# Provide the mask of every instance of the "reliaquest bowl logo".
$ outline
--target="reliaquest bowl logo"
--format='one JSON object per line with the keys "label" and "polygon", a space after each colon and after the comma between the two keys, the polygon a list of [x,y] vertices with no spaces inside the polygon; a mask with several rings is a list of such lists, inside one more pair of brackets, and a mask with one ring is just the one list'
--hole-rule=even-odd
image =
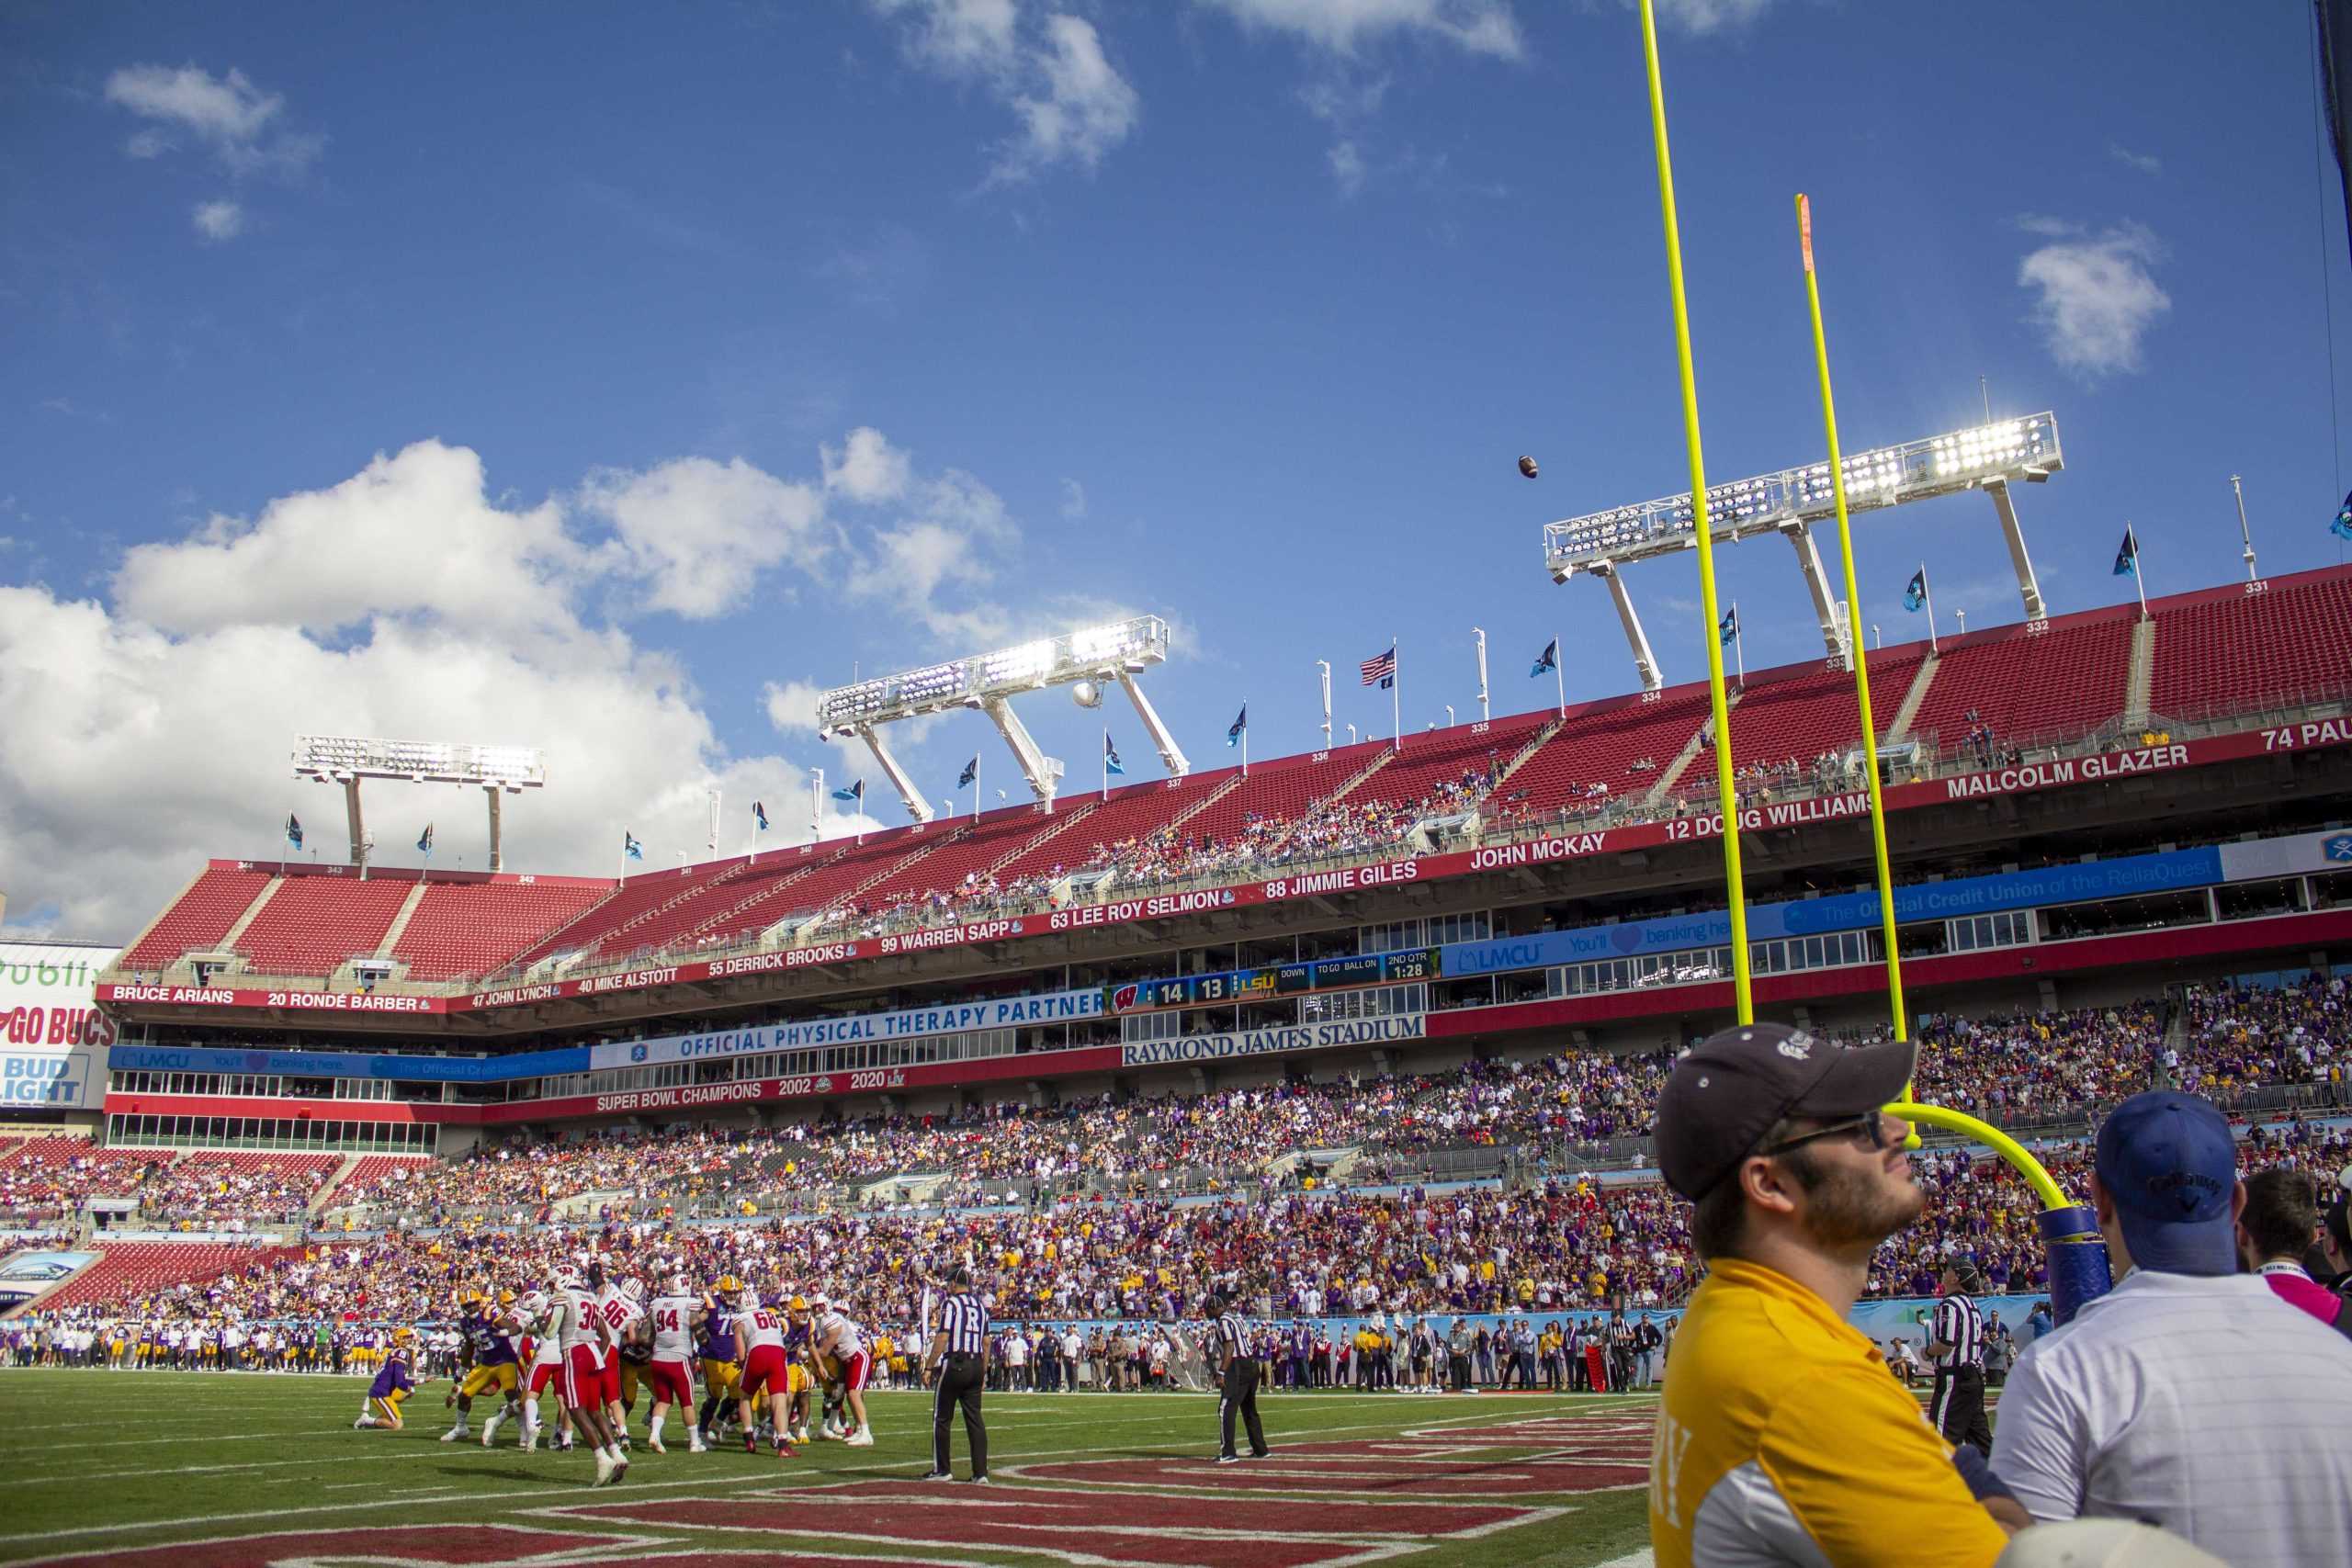
{"label": "reliaquest bowl logo", "polygon": [[2324,840],[2323,850],[2324,859],[2332,863],[2352,863],[2352,834],[2342,834]]}
{"label": "reliaquest bowl logo", "polygon": [[643,1043],[633,1044],[630,1050],[630,1058],[632,1062],[642,1063],[649,1057],[649,1047]]}

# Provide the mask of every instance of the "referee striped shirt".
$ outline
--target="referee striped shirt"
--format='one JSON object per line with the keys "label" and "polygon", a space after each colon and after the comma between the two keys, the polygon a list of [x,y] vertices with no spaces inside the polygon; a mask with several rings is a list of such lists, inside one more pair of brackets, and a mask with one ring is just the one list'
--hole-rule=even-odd
{"label": "referee striped shirt", "polygon": [[1248,1325],[1238,1314],[1227,1311],[1218,1318],[1215,1331],[1216,1347],[1227,1359],[1247,1359],[1253,1357],[1251,1337]]}
{"label": "referee striped shirt", "polygon": [[948,1295],[942,1303],[937,1330],[947,1338],[946,1351],[951,1355],[980,1355],[985,1348],[989,1328],[989,1314],[975,1294],[969,1292],[957,1292]]}
{"label": "referee striped shirt", "polygon": [[1933,1323],[1935,1337],[1952,1348],[1935,1359],[1939,1371],[1953,1371],[1970,1367],[1982,1368],[1984,1352],[1982,1313],[1974,1302],[1967,1296],[1955,1294],[1943,1297],[1935,1309]]}

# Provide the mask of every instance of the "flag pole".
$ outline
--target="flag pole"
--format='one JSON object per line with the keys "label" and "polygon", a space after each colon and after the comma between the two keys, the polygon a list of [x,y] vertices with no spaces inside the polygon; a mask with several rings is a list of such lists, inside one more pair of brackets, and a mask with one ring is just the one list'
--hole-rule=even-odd
{"label": "flag pole", "polygon": [[1390,688],[1392,692],[1392,746],[1401,751],[1401,653],[1396,637],[1392,634]]}
{"label": "flag pole", "polygon": [[1715,744],[1718,800],[1721,817],[1737,1022],[1751,1023],[1754,1014],[1736,799],[1735,795],[1728,707],[1721,656],[1718,611],[1701,430],[1653,0],[1641,0],[1640,13],[1689,459],[1692,512],[1707,645],[1710,702]]}
{"label": "flag pole", "polygon": [[1558,716],[1565,718],[1564,647],[1555,637],[1554,648],[1555,681],[1558,693]]}
{"label": "flag pole", "polygon": [[2133,578],[2141,613],[2141,619],[2145,620],[2149,618],[2141,558],[2141,554],[2132,523],[2127,518],[2127,536],[2131,545],[2132,574]]}
{"label": "flag pole", "polygon": [[813,779],[811,789],[811,844],[820,845],[822,841],[821,826],[824,772],[820,767],[812,770]]}
{"label": "flag pole", "polygon": [[1738,686],[1744,693],[1745,682],[1744,660],[1744,625],[1738,614],[1737,602],[1734,598],[1731,607],[1734,633],[1734,641]]}
{"label": "flag pole", "polygon": [[1249,773],[1249,751],[1248,730],[1246,720],[1248,701],[1246,697],[1242,708],[1242,720],[1240,741],[1241,756],[1241,776],[1246,779]]}
{"label": "flag pole", "polygon": [[1102,780],[1101,801],[1107,802],[1108,764],[1110,745],[1107,726],[1102,732]]}
{"label": "flag pole", "polygon": [[[1867,792],[1892,1023],[1897,1042],[1909,1039],[1882,788],[1877,761],[1877,736],[1871,694],[1867,650],[1860,648],[1850,613],[1847,641],[1856,693],[1867,783]],[[1804,271],[1817,365],[1846,599],[1849,607],[1859,604],[1845,481],[1812,239],[1812,216],[1808,196],[1801,193],[1795,197]],[[1904,1100],[1913,1098],[1907,1084]]]}
{"label": "flag pole", "polygon": [[1923,597],[1928,618],[1930,629],[1930,654],[1939,654],[1939,650],[1933,606],[1931,582],[1925,570],[1924,562],[1918,568]]}

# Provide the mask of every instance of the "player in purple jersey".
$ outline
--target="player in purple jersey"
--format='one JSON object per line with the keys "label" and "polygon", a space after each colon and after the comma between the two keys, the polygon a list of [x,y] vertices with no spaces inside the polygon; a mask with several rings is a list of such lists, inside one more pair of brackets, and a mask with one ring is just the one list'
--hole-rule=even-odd
{"label": "player in purple jersey", "polygon": [[400,1408],[406,1397],[419,1386],[410,1376],[409,1365],[414,1336],[412,1329],[402,1327],[394,1329],[381,1366],[369,1389],[361,1416],[354,1424],[355,1429],[379,1427],[399,1432],[404,1427]]}

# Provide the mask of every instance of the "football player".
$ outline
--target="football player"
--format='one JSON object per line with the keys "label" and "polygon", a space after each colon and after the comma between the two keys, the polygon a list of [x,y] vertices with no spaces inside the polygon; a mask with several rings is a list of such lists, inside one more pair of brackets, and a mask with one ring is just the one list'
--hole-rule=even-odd
{"label": "football player", "polygon": [[505,1292],[503,1302],[480,1290],[469,1289],[462,1293],[459,1305],[460,1354],[468,1370],[445,1401],[445,1408],[454,1404],[458,1414],[454,1425],[439,1440],[451,1443],[469,1437],[469,1417],[475,1396],[493,1389],[503,1395],[503,1404],[485,1420],[481,1444],[491,1446],[498,1424],[509,1415],[519,1415],[520,1362],[511,1337],[518,1326],[512,1316],[513,1292]]}
{"label": "football player", "polygon": [[649,1354],[644,1343],[645,1316],[643,1282],[634,1277],[616,1281],[608,1280],[598,1293],[598,1305],[613,1336],[613,1353],[607,1358],[603,1375],[603,1391],[608,1424],[624,1453],[630,1445],[628,1425],[639,1382],[639,1371]]}
{"label": "football player", "polygon": [[758,1452],[754,1400],[764,1392],[775,1416],[774,1441],[777,1458],[796,1458],[780,1410],[788,1393],[789,1383],[780,1321],[775,1313],[761,1304],[755,1289],[746,1284],[736,1293],[733,1327],[746,1355],[738,1392],[739,1418],[742,1427],[746,1452]]}
{"label": "football player", "polygon": [[696,1349],[701,1360],[706,1397],[697,1420],[697,1439],[706,1446],[717,1441],[724,1414],[740,1383],[741,1351],[728,1306],[741,1289],[741,1282],[730,1275],[718,1280],[714,1293],[702,1297]]}
{"label": "football player", "polygon": [[605,1365],[613,1350],[613,1335],[598,1299],[606,1282],[601,1263],[592,1259],[584,1273],[567,1268],[556,1276],[557,1299],[551,1313],[564,1358],[563,1400],[576,1429],[586,1436],[596,1459],[596,1486],[624,1480],[628,1463],[606,1422],[604,1395]]}
{"label": "football player", "polygon": [[568,1411],[560,1398],[560,1382],[565,1360],[551,1319],[555,1303],[546,1292],[534,1292],[525,1297],[519,1305],[519,1317],[531,1337],[525,1341],[524,1351],[528,1362],[527,1384],[522,1409],[524,1450],[536,1452],[539,1439],[541,1394],[551,1385],[558,1387],[557,1420],[560,1437],[549,1448],[569,1452],[572,1446],[572,1430]]}
{"label": "football player", "polygon": [[405,1326],[393,1329],[385,1359],[369,1389],[360,1417],[354,1424],[355,1430],[379,1427],[398,1432],[404,1426],[400,1409],[406,1397],[419,1386],[409,1374],[410,1345],[414,1337],[413,1330]]}
{"label": "football player", "polygon": [[842,1440],[849,1447],[872,1447],[873,1440],[863,1395],[871,1367],[871,1358],[857,1325],[838,1307],[819,1311],[814,1325],[816,1357],[831,1361],[838,1368],[842,1393],[853,1422]]}
{"label": "football player", "polygon": [[[691,1365],[695,1334],[705,1313],[701,1301],[691,1290],[686,1276],[678,1273],[668,1280],[663,1294],[656,1298],[649,1313],[651,1340],[645,1379],[653,1390],[649,1446],[655,1453],[665,1453],[661,1436],[671,1406],[690,1414],[695,1410]],[[707,1451],[698,1427],[690,1428],[689,1452]]]}

